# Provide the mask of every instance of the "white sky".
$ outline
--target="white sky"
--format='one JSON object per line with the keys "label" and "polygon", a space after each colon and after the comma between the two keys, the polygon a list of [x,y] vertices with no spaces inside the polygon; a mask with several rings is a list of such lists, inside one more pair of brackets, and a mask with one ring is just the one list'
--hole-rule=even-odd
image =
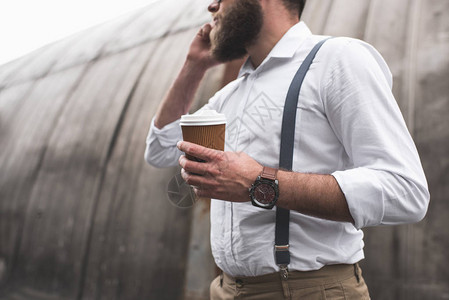
{"label": "white sky", "polygon": [[113,19],[121,15],[160,0],[0,0],[0,65],[28,53],[45,45],[97,24]]}

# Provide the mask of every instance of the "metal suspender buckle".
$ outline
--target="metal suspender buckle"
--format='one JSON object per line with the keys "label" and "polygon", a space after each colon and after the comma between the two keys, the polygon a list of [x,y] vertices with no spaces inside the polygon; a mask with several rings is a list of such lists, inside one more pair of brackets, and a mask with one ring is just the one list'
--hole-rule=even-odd
{"label": "metal suspender buckle", "polygon": [[[288,278],[288,264],[279,264],[281,276],[283,280],[287,280]],[[289,252],[289,245],[275,245],[275,257],[277,252]]]}
{"label": "metal suspender buckle", "polygon": [[276,252],[281,251],[289,251],[289,245],[275,245],[275,250]]}

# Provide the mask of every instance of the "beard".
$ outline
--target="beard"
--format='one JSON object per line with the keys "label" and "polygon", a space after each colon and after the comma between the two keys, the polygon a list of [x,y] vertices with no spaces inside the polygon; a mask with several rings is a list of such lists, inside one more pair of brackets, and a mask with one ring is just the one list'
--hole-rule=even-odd
{"label": "beard", "polygon": [[238,0],[223,12],[223,17],[219,18],[219,22],[216,26],[216,32],[212,34],[211,39],[212,48],[211,49],[213,58],[221,62],[226,62],[244,57],[247,53],[247,48],[255,43],[261,30],[263,22],[263,15],[262,8],[258,0]]}

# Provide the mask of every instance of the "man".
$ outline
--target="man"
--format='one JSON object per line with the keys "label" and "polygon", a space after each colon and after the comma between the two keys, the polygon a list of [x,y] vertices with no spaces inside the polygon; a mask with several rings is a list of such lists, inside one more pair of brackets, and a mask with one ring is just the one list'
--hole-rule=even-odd
{"label": "man", "polygon": [[[391,91],[392,82],[391,73],[379,53],[371,46],[361,41],[347,38],[328,39],[318,52],[303,82],[298,100],[292,171],[279,169],[279,161],[282,115],[287,92],[294,75],[312,48],[326,37],[313,35],[304,23],[299,21],[306,0],[216,0],[208,7],[214,21],[203,26],[192,42],[184,65],[153,120],[147,140],[146,160],[157,167],[181,164],[183,177],[199,197],[213,197],[211,208],[211,246],[216,263],[224,272],[211,283],[211,299],[232,299],[236,297],[255,299],[370,299],[357,262],[364,258],[362,227],[416,222],[424,218],[429,200],[427,184],[416,149]],[[206,70],[220,63],[244,57],[249,55],[237,79],[218,92],[203,109],[214,109],[225,114],[228,120],[225,152],[208,149],[188,142],[175,143],[182,138],[179,126],[179,116],[188,113],[195,92]],[[276,215],[276,209],[290,209],[290,244],[285,246],[291,257],[288,270],[278,266],[273,255]],[[262,176],[272,183],[272,190],[262,190],[250,196],[248,190],[261,182]],[[201,158],[204,162],[188,161],[182,152]]]}

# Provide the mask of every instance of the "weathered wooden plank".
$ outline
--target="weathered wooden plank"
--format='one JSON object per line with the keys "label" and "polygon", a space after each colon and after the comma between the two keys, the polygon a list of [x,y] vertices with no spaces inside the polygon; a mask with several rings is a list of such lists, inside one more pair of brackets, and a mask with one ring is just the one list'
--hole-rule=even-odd
{"label": "weathered wooden plank", "polygon": [[[385,260],[370,261],[369,267],[370,273],[368,277],[371,281],[375,296],[382,299],[443,299],[443,295],[449,295],[447,283],[449,278],[447,272],[436,269],[439,261],[449,261],[443,249],[447,248],[449,238],[446,232],[439,232],[436,237],[432,234],[445,226],[441,218],[438,226],[433,225],[435,220],[449,211],[443,194],[448,191],[443,181],[449,182],[447,166],[443,163],[448,152],[447,115],[448,111],[447,85],[444,78],[448,78],[448,59],[438,54],[449,51],[449,44],[440,37],[448,35],[447,17],[448,8],[446,3],[431,3],[423,1],[408,1],[409,9],[404,9],[407,13],[408,18],[404,18],[407,29],[404,39],[405,45],[392,60],[403,65],[398,69],[403,75],[395,77],[396,91],[401,96],[397,97],[419,149],[431,190],[432,201],[427,218],[420,224],[396,227],[389,230],[394,239],[388,246],[388,240],[375,235],[376,230],[370,231],[366,240],[373,242],[367,245],[367,255],[378,256],[371,244],[380,241],[391,250],[385,257],[394,267],[390,271]],[[390,279],[396,283],[387,295],[383,288]],[[432,103],[438,103],[436,111],[431,111]],[[398,43],[392,39],[391,44]],[[400,59],[401,53],[405,58]],[[379,35],[383,31],[378,29]],[[434,130],[440,128],[439,132]]]}
{"label": "weathered wooden plank", "polygon": [[[410,24],[414,19],[409,17],[414,8],[409,1],[396,1],[392,2],[378,1],[371,1],[368,14],[367,23],[364,39],[374,45],[388,63],[393,75],[393,92],[404,116],[407,120],[410,99],[406,87],[410,77],[409,75],[413,70],[409,68],[412,57],[405,55],[412,46],[413,42],[410,38],[409,32]],[[404,253],[405,249],[403,244],[404,230],[408,230],[406,225],[397,227],[371,228],[365,229],[365,251],[367,258],[364,263],[366,279],[370,285],[373,299],[400,299],[399,292],[400,282],[397,278],[405,278],[404,267],[407,263]],[[389,288],[385,288],[387,280],[392,283]],[[389,9],[385,10],[387,4]]]}
{"label": "weathered wooden plank", "polygon": [[[32,91],[34,86],[35,86],[35,82],[27,82],[16,86],[12,88],[7,88],[0,90],[0,112],[1,110],[0,128],[1,134],[8,134],[9,130],[8,131],[9,124],[13,123],[16,116],[20,111],[21,107],[25,104],[28,97]],[[0,140],[0,148],[3,149],[8,141],[5,136],[4,138]]]}
{"label": "weathered wooden plank", "polygon": [[[139,66],[130,64],[135,57],[135,51],[131,51],[119,59],[112,57],[99,61],[85,72],[83,79],[66,104],[63,111],[54,114],[60,118],[52,125],[54,129],[46,145],[47,149],[42,159],[35,184],[30,197],[18,260],[17,280],[23,285],[46,292],[69,297],[76,297],[83,254],[90,217],[94,203],[102,168],[109,149],[108,148],[116,123],[139,70]],[[45,118],[35,118],[41,122],[45,122]]]}
{"label": "weathered wooden plank", "polygon": [[[158,1],[147,8],[143,8],[140,12],[136,13],[132,17],[136,22],[129,23],[128,26],[121,28],[119,32],[112,36],[109,36],[103,50],[104,55],[105,54],[115,53],[150,41],[158,39],[167,33],[168,22],[165,22],[166,18],[174,18],[172,17],[160,12],[170,10],[170,7],[174,5],[169,1]],[[175,7],[174,15],[178,14]],[[128,20],[129,16],[126,17]]]}
{"label": "weathered wooden plank", "polygon": [[[68,48],[65,52],[60,54],[57,61],[51,71],[54,72],[65,69],[74,65],[90,62],[94,62],[98,58],[106,56],[104,49],[106,45],[115,35],[119,33],[125,28],[134,22],[138,21],[142,12],[138,11],[125,17],[119,18],[116,20],[111,21],[106,24],[94,27],[88,30],[79,33],[63,41],[65,44],[76,45],[75,47]],[[124,50],[122,47],[120,50]]]}
{"label": "weathered wooden plank", "polygon": [[[415,58],[411,49],[414,49],[416,41],[411,35],[413,26],[415,7],[411,1],[407,0],[390,1],[384,0],[372,1],[369,11],[366,30],[364,36],[364,40],[376,46],[376,49],[380,52],[387,62],[394,77],[393,92],[406,121],[411,129],[413,126],[409,111],[414,109],[410,105],[410,81],[414,71],[413,64]],[[385,11],[386,4],[390,8]]]}
{"label": "weathered wooden plank", "polygon": [[[10,187],[3,179],[6,175],[8,170],[7,165],[11,159],[10,158],[11,153],[7,153],[7,148],[9,144],[8,140],[12,138],[10,125],[14,116],[20,109],[26,100],[27,95],[33,86],[32,82],[9,89],[4,89],[0,91],[0,168],[0,256],[0,291],[5,287],[7,278],[9,277],[12,263],[14,259],[16,241],[18,236],[20,221],[18,223],[17,211],[12,207],[9,193],[5,189]],[[14,223],[13,230],[9,227]],[[6,201],[8,198],[10,201]]]}
{"label": "weathered wooden plank", "polygon": [[5,73],[0,79],[4,87],[9,87],[15,84],[19,84],[28,80],[35,80],[39,78],[44,77],[49,74],[55,64],[61,55],[70,48],[72,43],[68,43],[64,41],[60,41],[49,45],[45,46],[37,50],[30,54],[18,59],[11,63],[11,67],[10,71]]}
{"label": "weathered wooden plank", "polygon": [[333,36],[340,36],[345,35],[361,39],[363,39],[366,25],[366,19],[370,2],[370,0],[333,0],[331,10],[327,18],[324,30],[325,34]]}
{"label": "weathered wooden plank", "polygon": [[[95,295],[103,299],[119,299],[122,293],[137,299],[150,296],[160,299],[176,299],[181,297],[182,289],[165,289],[170,285],[183,286],[190,232],[190,211],[183,211],[170,205],[166,193],[166,186],[176,170],[158,170],[144,165],[142,139],[146,136],[151,117],[156,111],[158,105],[172,81],[184,59],[184,54],[179,54],[179,46],[186,51],[196,28],[184,34],[171,36],[165,40],[157,42],[157,48],[151,53],[146,49],[142,50],[153,58],[141,78],[123,125],[123,132],[128,132],[120,135],[114,152],[108,167],[108,176],[105,182],[104,194],[101,198],[95,223],[91,251],[89,255],[89,268],[84,292],[89,298]],[[135,212],[132,225],[126,222],[125,211],[111,206],[110,201],[124,202],[115,199],[123,193],[117,192],[122,187],[124,193],[129,193],[129,185],[135,186],[137,178],[143,178],[142,187],[131,190],[146,190],[145,195],[127,195],[131,204],[139,207]],[[209,98],[216,89],[211,90],[212,82],[206,79],[200,87],[200,99]],[[116,225],[125,223],[133,229],[119,231],[127,236],[123,240],[120,235],[112,234]],[[118,261],[131,257],[137,258],[127,262],[126,272],[121,269],[117,269]],[[209,272],[205,262],[199,274],[206,272],[213,273],[214,263],[209,259]],[[207,278],[201,287],[206,290],[211,278]],[[202,242],[208,243],[209,234],[204,234]],[[139,241],[137,247],[126,247],[127,241],[132,245]],[[168,68],[174,72],[159,72],[159,70]],[[120,286],[112,284],[110,282],[120,282]],[[159,174],[155,183],[154,173]],[[203,217],[208,220],[208,212]],[[117,170],[118,165],[125,169]],[[106,238],[96,239],[97,235]],[[161,247],[168,250],[161,252]],[[210,246],[207,250],[210,257]],[[206,96],[204,91],[210,90]],[[142,115],[142,111],[148,112]]]}
{"label": "weathered wooden plank", "polygon": [[174,32],[186,29],[187,28],[198,27],[204,23],[212,20],[211,14],[206,10],[211,2],[208,0],[195,0],[189,4],[185,10],[178,16],[178,20],[176,24],[176,27],[171,30],[171,32]]}
{"label": "weathered wooden plank", "polygon": [[[349,24],[338,26],[330,25],[324,30],[324,34],[346,35],[365,39],[376,47],[386,59],[394,75],[394,84],[393,91],[419,149],[431,189],[432,201],[427,218],[419,224],[402,226],[364,229],[365,235],[365,251],[367,258],[363,263],[366,278],[371,289],[373,299],[441,299],[448,295],[448,285],[442,282],[449,282],[447,272],[440,269],[436,269],[436,265],[444,265],[448,258],[443,251],[449,242],[447,233],[438,232],[437,226],[429,226],[429,222],[433,223],[432,212],[436,214],[449,211],[442,200],[447,191],[441,186],[447,186],[448,178],[447,149],[448,108],[447,87],[447,58],[441,53],[448,53],[447,38],[449,34],[447,1],[387,1],[370,1],[370,6],[360,7],[356,16],[367,16],[366,28],[363,33],[354,31],[357,22],[352,21],[348,31],[345,27]],[[346,7],[339,7],[343,2],[333,2],[330,24],[345,23]],[[439,228],[444,228],[443,222],[442,218],[437,223]],[[436,234],[429,237],[429,231]],[[348,6],[355,4],[348,1]],[[332,14],[336,18],[332,22]],[[340,9],[342,14],[336,14]]]}
{"label": "weathered wooden plank", "polygon": [[[0,257],[6,261],[6,279],[8,284],[17,261],[18,250],[22,240],[22,233],[25,220],[25,213],[30,202],[30,196],[41,164],[41,160],[47,149],[47,142],[52,131],[53,125],[59,117],[58,112],[64,107],[66,98],[82,74],[83,68],[75,68],[57,76],[51,76],[35,82],[15,86],[3,91],[0,95],[0,103],[2,103],[2,119],[6,122],[1,124],[0,137],[2,144],[0,155],[0,218],[1,230]],[[17,96],[16,101],[12,101],[8,96]]]}
{"label": "weathered wooden plank", "polygon": [[203,200],[196,203],[194,209],[193,213],[192,228],[190,237],[190,241],[188,249],[188,258],[186,266],[186,278],[184,290],[184,300],[205,300],[209,299],[209,289],[210,283],[216,275],[215,264],[210,249],[210,212],[210,203]]}
{"label": "weathered wooden plank", "polygon": [[58,72],[72,66],[93,61],[100,57],[120,52],[166,35],[171,32],[175,32],[198,26],[210,18],[206,10],[208,2],[207,0],[194,0],[183,2],[172,0],[166,0],[153,3],[146,7],[106,23],[81,32],[36,51],[31,55],[19,59],[0,70],[0,88],[27,80],[44,76],[50,72]]}
{"label": "weathered wooden plank", "polygon": [[[135,14],[133,23],[124,18],[44,48],[27,57],[0,67],[0,299],[73,299],[80,295],[85,299],[142,299],[154,296],[158,299],[177,299],[182,297],[182,286],[185,281],[185,295],[204,295],[208,273],[202,265],[201,283],[193,281],[195,258],[201,255],[194,246],[209,239],[196,240],[201,222],[190,223],[192,211],[177,210],[166,201],[165,186],[177,169],[157,170],[143,163],[144,141],[151,117],[183,60],[187,46],[197,29],[184,32],[190,26],[196,27],[209,18],[202,0],[183,2],[167,0]],[[308,1],[304,18],[315,33],[362,37],[375,46],[387,60],[395,77],[394,93],[416,140],[431,189],[432,201],[427,218],[418,225],[366,229],[364,271],[374,299],[445,299],[449,294],[449,273],[444,267],[449,260],[446,249],[449,243],[446,216],[449,210],[446,199],[449,184],[448,135],[449,92],[447,83],[449,42],[448,3],[443,0],[360,1],[356,0],[322,1]],[[212,94],[220,80],[221,69],[209,73],[197,96],[196,109]],[[1,297],[7,291],[1,278],[6,278],[16,290],[7,297]],[[91,61],[91,66],[80,84],[77,80],[83,73],[85,63]],[[140,74],[149,56],[149,62],[144,73]],[[177,287],[167,290],[168,283]],[[157,41],[163,35],[172,36]],[[125,50],[140,45],[140,49]],[[11,273],[15,261],[17,268]],[[190,246],[187,239],[193,236]],[[31,84],[27,82],[40,77]]]}
{"label": "weathered wooden plank", "polygon": [[334,1],[327,1],[315,0],[313,1],[307,1],[301,19],[306,22],[306,23],[314,34],[323,34],[325,30],[326,23]]}
{"label": "weathered wooden plank", "polygon": [[[35,59],[35,55],[31,55],[29,54],[14,60],[6,63],[0,66],[0,91],[7,88],[11,83],[11,78],[15,77],[15,74],[21,71],[21,69],[27,66],[29,62]],[[39,51],[35,51],[32,53],[36,53]]]}
{"label": "weathered wooden plank", "polygon": [[[113,36],[129,23],[135,20],[134,16],[126,16],[86,30],[41,48],[24,57],[12,62],[14,68],[9,72],[5,72],[4,76],[0,78],[4,85],[9,86],[13,84],[42,77],[51,72],[58,72],[72,66],[83,64],[96,59],[101,56],[101,52],[106,42],[110,41]],[[136,15],[143,13],[138,11],[133,14]]]}
{"label": "weathered wooden plank", "polygon": [[[178,2],[180,1],[167,0],[169,1],[159,1],[144,9],[142,14],[138,16],[138,20],[130,24],[124,28],[117,34],[111,37],[104,50],[104,54],[113,53],[145,43],[149,41],[158,39],[164,36],[195,27],[209,20],[210,16],[206,11],[209,2],[206,0],[197,0]],[[164,13],[170,11],[170,14]]]}
{"label": "weathered wooden plank", "polygon": [[67,300],[65,299],[60,297],[45,293],[43,293],[39,291],[27,288],[22,288],[9,294],[4,298],[0,296],[0,299],[5,300]]}
{"label": "weathered wooden plank", "polygon": [[167,200],[166,188],[168,181],[179,171],[175,168],[159,170],[146,165],[143,159],[145,147],[144,143],[150,121],[184,59],[184,55],[179,55],[179,47],[186,48],[194,31],[189,34],[174,35],[152,43],[147,47],[142,47],[141,53],[150,59],[144,73],[139,77],[138,84],[123,120],[123,124],[106,171],[102,192],[98,205],[89,252],[89,262],[83,292],[84,297],[99,299],[122,299],[124,294],[131,299],[139,299],[151,297],[159,299],[179,299],[182,295],[182,289],[166,289],[167,286],[183,286],[187,247],[190,236],[191,211],[181,210],[171,205]]}
{"label": "weathered wooden plank", "polygon": [[[40,191],[36,192],[35,190],[35,194],[42,194],[49,193],[53,195],[56,193],[48,192],[44,192]],[[192,32],[188,37],[188,41],[189,43],[191,39],[194,34],[194,32]],[[28,226],[29,228],[29,230],[34,229],[36,228],[36,224],[33,224],[33,226]],[[61,208],[61,205],[59,205],[57,210],[64,210],[64,208]],[[44,252],[49,249],[42,249],[42,247],[40,247],[42,251],[43,252]],[[50,249],[50,252],[58,251],[57,250],[53,249]],[[27,272],[30,273],[36,274],[39,272],[37,271],[33,272]],[[29,263],[31,260],[31,265],[33,262],[32,263],[33,258],[29,259],[28,260]],[[63,220],[56,220],[56,223],[59,223]],[[45,190],[45,188],[41,188],[41,187],[37,189],[40,190]],[[38,184],[40,185],[39,186],[45,185],[42,182]],[[174,45],[169,46],[173,49],[175,49],[177,48],[172,46]],[[40,198],[43,196],[35,196],[35,198]],[[64,184],[60,184],[61,188],[65,185]],[[92,89],[92,87],[88,87],[90,88],[85,88],[88,89]],[[177,44],[177,42],[176,42],[172,44]],[[33,282],[34,285],[37,282]],[[47,280],[48,280],[48,278],[44,278]],[[164,66],[167,67],[167,64]],[[159,288],[160,288],[160,286],[156,287]],[[196,28],[194,31],[196,32]],[[139,141],[140,142],[141,142],[140,138]],[[71,222],[73,223],[73,219]],[[26,278],[24,279],[26,282]],[[141,163],[140,159],[139,162]],[[48,228],[48,225],[44,225],[47,226]],[[116,282],[116,279],[115,281],[112,282]],[[142,157],[142,156],[143,155],[139,156]],[[166,48],[165,50],[167,50]],[[58,152],[57,150],[56,152]],[[69,167],[68,165],[67,167]],[[57,219],[56,217],[55,219]],[[55,221],[54,219],[53,221]],[[49,231],[51,231],[50,229]],[[33,243],[32,241],[31,243]],[[62,243],[64,243],[63,241]],[[28,276],[24,276],[26,277]],[[30,277],[29,275],[28,277]],[[33,277],[32,275],[31,277]],[[43,277],[45,277],[44,275]],[[186,48],[187,50],[187,47]],[[72,225],[73,227],[73,224]]]}
{"label": "weathered wooden plank", "polygon": [[448,83],[449,73],[449,57],[445,54],[449,53],[449,2],[442,0],[431,0],[429,1],[420,1],[420,14],[416,28],[418,37],[416,45],[416,67],[417,72],[413,84],[416,90],[416,101],[414,113],[414,136],[423,161],[423,165],[426,172],[431,194],[431,203],[426,219],[409,234],[405,242],[411,257],[406,271],[411,281],[421,283],[409,289],[403,288],[404,299],[443,299],[449,297],[449,271],[445,267],[449,261],[449,255],[447,250],[449,246],[449,232],[447,228],[449,209],[449,203],[446,198],[449,193],[449,162],[448,158],[449,148],[449,87]]}

